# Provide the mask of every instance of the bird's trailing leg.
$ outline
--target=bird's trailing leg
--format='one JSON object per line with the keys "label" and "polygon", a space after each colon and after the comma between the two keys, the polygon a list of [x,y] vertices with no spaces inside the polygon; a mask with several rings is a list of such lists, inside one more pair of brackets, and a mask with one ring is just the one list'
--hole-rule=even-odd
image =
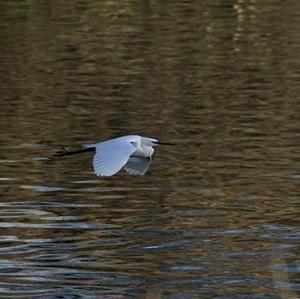
{"label": "bird's trailing leg", "polygon": [[87,152],[95,152],[95,148],[93,147],[89,147],[77,150],[71,151],[66,147],[63,147],[62,149],[58,151],[52,156],[57,157],[58,157],[70,155],[82,153]]}

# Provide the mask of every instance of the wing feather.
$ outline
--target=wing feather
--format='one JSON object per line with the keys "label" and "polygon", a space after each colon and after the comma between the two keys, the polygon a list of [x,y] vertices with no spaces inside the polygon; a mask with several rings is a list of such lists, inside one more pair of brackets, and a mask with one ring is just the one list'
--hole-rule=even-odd
{"label": "wing feather", "polygon": [[136,150],[134,146],[128,141],[117,139],[106,141],[95,145],[96,152],[93,158],[93,164],[94,170],[97,176],[111,176],[115,174],[122,169],[127,162],[129,158]]}
{"label": "wing feather", "polygon": [[149,157],[145,158],[146,157],[141,157],[131,156],[124,167],[125,171],[132,175],[144,175],[147,171],[149,168],[151,164],[151,160]]}

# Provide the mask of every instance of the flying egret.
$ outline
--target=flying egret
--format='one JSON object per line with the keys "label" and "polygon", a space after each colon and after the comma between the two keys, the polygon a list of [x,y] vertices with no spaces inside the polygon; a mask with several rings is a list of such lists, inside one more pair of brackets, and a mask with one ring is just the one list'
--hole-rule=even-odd
{"label": "flying egret", "polygon": [[113,176],[123,168],[131,175],[144,175],[149,168],[151,163],[151,158],[154,152],[154,146],[161,145],[175,145],[171,143],[158,142],[158,140],[137,135],[127,135],[98,143],[86,145],[80,150],[70,151],[66,148],[54,154],[54,156],[63,156],[86,152],[94,152],[93,163],[94,172],[95,172],[97,176]]}

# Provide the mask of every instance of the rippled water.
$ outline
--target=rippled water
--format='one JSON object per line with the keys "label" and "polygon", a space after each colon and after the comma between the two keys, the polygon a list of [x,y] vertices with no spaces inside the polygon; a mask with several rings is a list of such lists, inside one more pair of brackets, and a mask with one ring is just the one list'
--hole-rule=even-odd
{"label": "rippled water", "polygon": [[[300,34],[299,27],[300,1],[293,4],[277,1],[174,1],[170,2],[140,1],[7,1],[0,4],[0,126],[0,193],[0,298],[7,298],[238,298],[298,298],[299,287],[300,111]],[[63,145],[75,147],[124,134],[139,134],[176,143],[176,148],[159,148],[155,154],[153,166],[144,177],[133,177],[122,173],[110,178],[96,178],[92,172],[90,154],[57,160],[49,160],[52,154]]]}

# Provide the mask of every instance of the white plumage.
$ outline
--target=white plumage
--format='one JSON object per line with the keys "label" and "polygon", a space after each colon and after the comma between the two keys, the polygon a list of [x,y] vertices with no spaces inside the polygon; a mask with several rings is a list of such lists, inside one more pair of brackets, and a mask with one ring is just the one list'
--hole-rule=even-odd
{"label": "white plumage", "polygon": [[94,151],[95,153],[93,159],[93,167],[97,176],[111,176],[117,173],[123,168],[131,175],[145,175],[151,164],[151,158],[154,151],[153,147],[160,144],[169,145],[174,145],[170,143],[162,143],[155,139],[144,137],[137,135],[127,135],[102,142],[94,144],[86,145],[83,149],[75,151],[70,151],[66,148],[62,151],[56,153],[56,156],[62,156],[90,151]]}

